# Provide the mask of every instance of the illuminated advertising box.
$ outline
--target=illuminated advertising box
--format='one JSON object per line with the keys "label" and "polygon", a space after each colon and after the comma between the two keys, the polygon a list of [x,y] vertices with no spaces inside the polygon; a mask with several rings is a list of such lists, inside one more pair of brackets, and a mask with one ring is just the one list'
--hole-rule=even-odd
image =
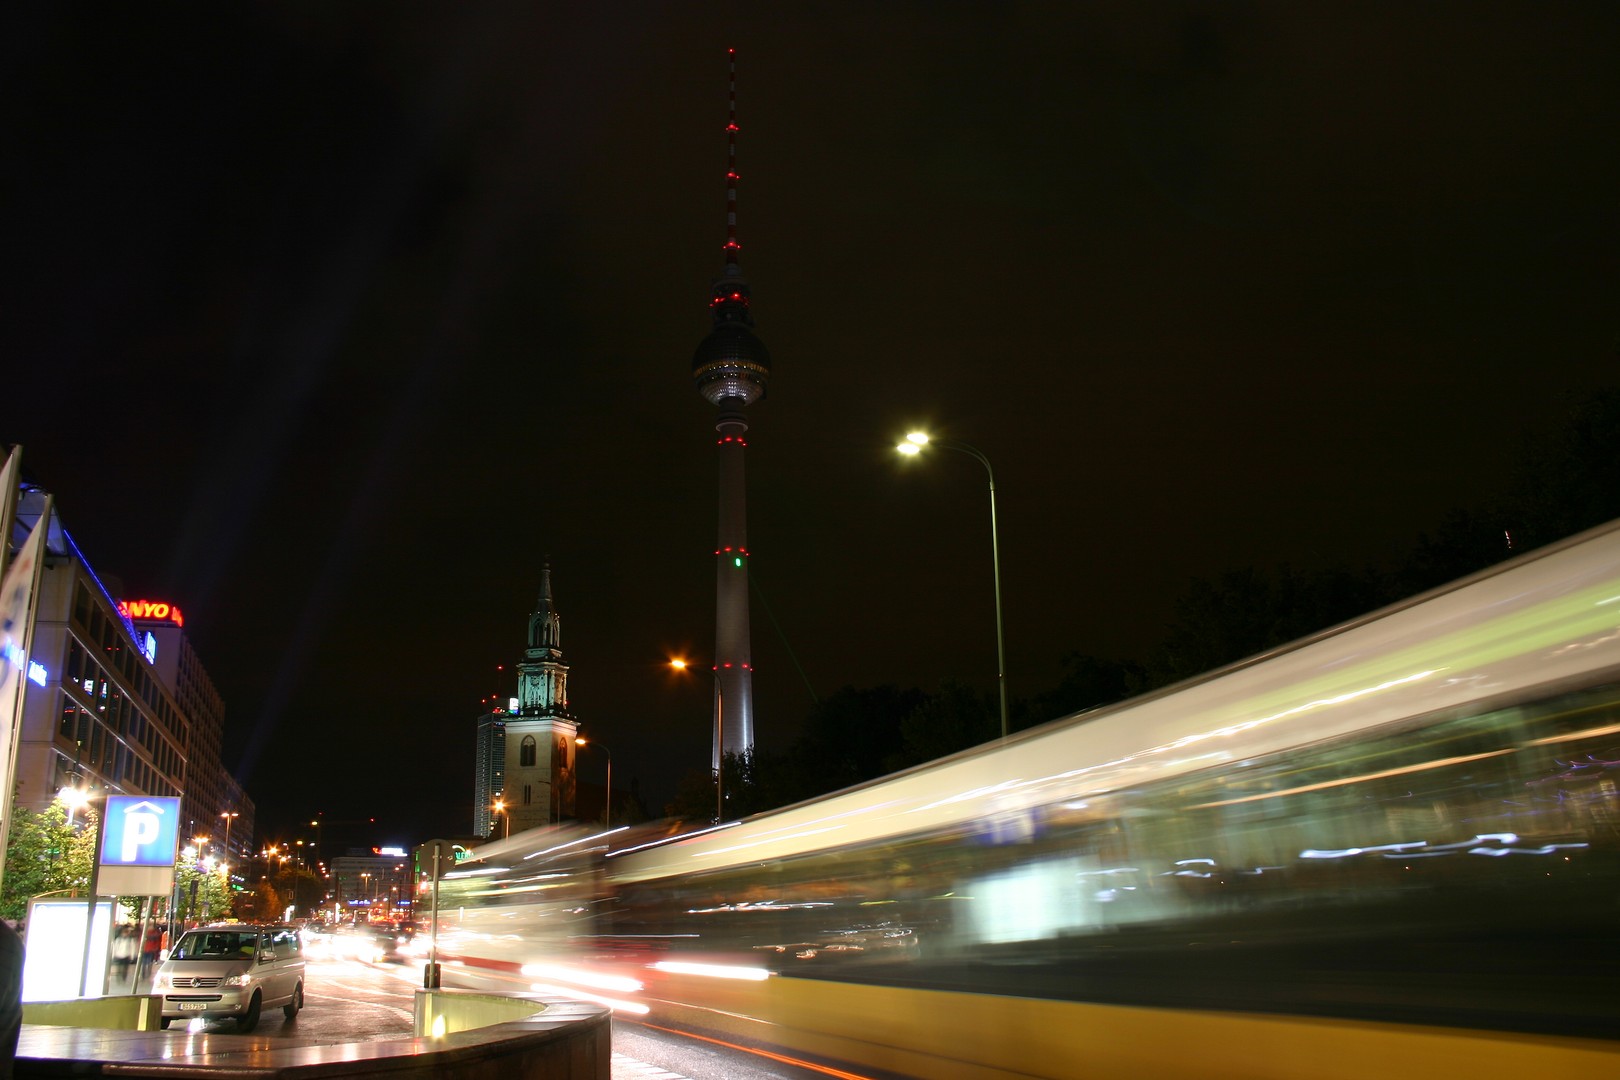
{"label": "illuminated advertising box", "polygon": [[166,895],[172,887],[179,829],[180,799],[175,797],[129,796],[109,796],[103,818],[98,867],[97,892],[101,895],[145,896]]}

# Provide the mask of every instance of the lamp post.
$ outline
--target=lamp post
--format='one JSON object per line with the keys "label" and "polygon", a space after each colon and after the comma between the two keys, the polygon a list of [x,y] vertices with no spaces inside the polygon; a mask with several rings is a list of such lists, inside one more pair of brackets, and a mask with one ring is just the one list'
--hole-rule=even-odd
{"label": "lamp post", "polygon": [[[723,746],[723,727],[724,705],[723,692],[717,670],[715,676],[715,749],[714,768],[716,787],[716,825],[723,819],[723,787],[722,780],[724,755]],[[669,665],[673,670],[683,673],[689,669],[689,663],[683,658],[670,658]]]}
{"label": "lamp post", "polygon": [[510,817],[503,799],[498,797],[492,804],[492,809],[504,819],[504,828],[503,839],[509,838],[510,830]]}
{"label": "lamp post", "polygon": [[310,826],[316,830],[315,851],[315,861],[318,868],[322,864],[322,829],[324,814],[318,811],[316,818],[310,821]]}
{"label": "lamp post", "polygon": [[989,482],[990,518],[992,541],[998,670],[998,687],[1000,711],[1001,735],[1004,740],[1008,734],[1008,711],[1005,678],[1005,665],[999,563],[999,550],[995,503],[995,480],[990,461],[981,451],[965,443],[943,440],[933,440],[924,432],[916,431],[908,434],[905,441],[896,446],[902,455],[917,456],[925,446],[935,445],[963,453],[978,460],[986,470]]}
{"label": "lamp post", "polygon": [[604,827],[611,827],[611,784],[612,762],[610,749],[598,740],[577,736],[575,740],[577,746],[591,746],[602,750],[607,756],[606,791],[604,817]]}
{"label": "lamp post", "polygon": [[225,830],[224,849],[225,857],[228,861],[231,857],[230,840],[231,827],[235,818],[241,815],[237,812],[223,812],[219,816],[225,820]]}

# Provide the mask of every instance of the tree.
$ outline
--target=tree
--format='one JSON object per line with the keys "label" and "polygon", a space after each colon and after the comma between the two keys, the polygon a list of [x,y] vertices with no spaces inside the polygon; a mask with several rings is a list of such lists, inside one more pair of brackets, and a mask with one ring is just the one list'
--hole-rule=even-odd
{"label": "tree", "polygon": [[1550,436],[1528,443],[1507,499],[1515,526],[1512,532],[1516,552],[1547,544],[1620,517],[1620,388],[1611,388],[1574,401],[1564,425]]}
{"label": "tree", "polygon": [[813,704],[791,753],[797,790],[781,792],[793,802],[870,780],[892,771],[895,762],[905,757],[904,721],[926,700],[926,695],[916,688],[900,689],[892,684],[862,689],[846,686]]}
{"label": "tree", "polygon": [[189,925],[227,918],[230,913],[232,895],[222,871],[182,860],[176,867],[177,911],[180,921]]}
{"label": "tree", "polygon": [[[732,752],[725,753],[722,761],[723,777],[724,816],[729,821],[785,805],[769,777],[781,767],[778,760],[763,754],[754,747],[740,754]],[[708,770],[693,770],[682,777],[675,798],[665,809],[665,815],[691,821],[714,820],[717,808],[714,774]]]}
{"label": "tree", "polygon": [[1383,606],[1389,589],[1383,577],[1371,571],[1354,572],[1335,568],[1312,573],[1299,572],[1286,565],[1271,573],[1250,567],[1223,573],[1216,581],[1196,580],[1176,603],[1176,615],[1165,640],[1146,667],[1145,690],[1188,679],[1300,639]]}
{"label": "tree", "polygon": [[236,917],[245,921],[269,922],[278,920],[285,906],[281,894],[267,877],[261,877],[256,886],[250,892],[236,893],[235,910]]}
{"label": "tree", "polygon": [[937,759],[967,748],[999,738],[1000,728],[999,704],[995,695],[975,690],[960,682],[948,679],[936,694],[925,696],[901,722],[902,749],[886,760],[886,771],[891,772]]}
{"label": "tree", "polygon": [[716,798],[714,777],[712,771],[702,770],[690,770],[680,777],[674,798],[666,806],[664,812],[666,816],[691,821],[713,820],[716,810]]}
{"label": "tree", "polygon": [[86,809],[78,820],[69,825],[67,807],[58,799],[38,813],[24,809],[16,811],[10,832],[3,891],[0,895],[0,917],[16,920],[26,917],[28,900],[33,897],[60,892],[76,894],[88,891],[93,864],[97,819],[93,810]]}
{"label": "tree", "polygon": [[1027,719],[1020,727],[1037,724],[1120,701],[1131,695],[1144,682],[1145,674],[1139,664],[1071,652],[1063,659],[1063,674],[1057,686],[1035,697],[1024,711]]}

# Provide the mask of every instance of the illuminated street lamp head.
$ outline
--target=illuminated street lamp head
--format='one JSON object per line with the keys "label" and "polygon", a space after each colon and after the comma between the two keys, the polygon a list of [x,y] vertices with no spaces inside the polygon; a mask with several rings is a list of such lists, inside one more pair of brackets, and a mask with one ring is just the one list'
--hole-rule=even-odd
{"label": "illuminated street lamp head", "polygon": [[907,434],[906,439],[897,446],[898,453],[910,456],[919,454],[924,446],[931,440],[925,432],[915,431]]}
{"label": "illuminated street lamp head", "polygon": [[679,671],[685,671],[688,666],[688,662],[682,658],[671,658],[668,665],[674,670]]}

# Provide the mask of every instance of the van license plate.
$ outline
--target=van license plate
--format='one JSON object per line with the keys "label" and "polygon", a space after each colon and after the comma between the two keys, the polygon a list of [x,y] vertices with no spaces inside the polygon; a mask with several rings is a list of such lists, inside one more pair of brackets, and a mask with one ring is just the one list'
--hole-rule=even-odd
{"label": "van license plate", "polygon": [[178,1008],[182,1011],[204,1011],[208,1006],[204,1003],[179,1003]]}

